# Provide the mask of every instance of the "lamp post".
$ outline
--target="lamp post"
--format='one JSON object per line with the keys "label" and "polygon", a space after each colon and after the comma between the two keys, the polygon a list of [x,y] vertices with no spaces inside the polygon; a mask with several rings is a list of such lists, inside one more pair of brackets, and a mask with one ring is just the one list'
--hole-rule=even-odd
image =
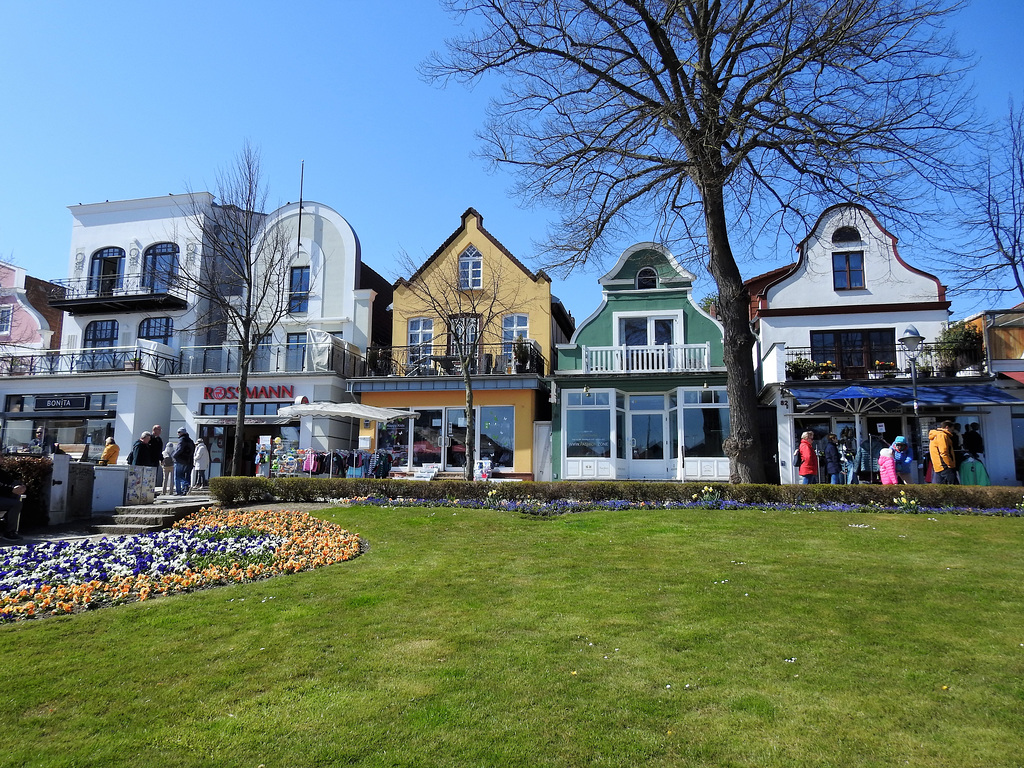
{"label": "lamp post", "polygon": [[899,340],[903,346],[910,361],[911,369],[913,403],[914,415],[914,429],[912,443],[919,457],[922,443],[921,435],[917,434],[920,430],[916,362],[921,352],[924,338],[913,325],[908,325]]}

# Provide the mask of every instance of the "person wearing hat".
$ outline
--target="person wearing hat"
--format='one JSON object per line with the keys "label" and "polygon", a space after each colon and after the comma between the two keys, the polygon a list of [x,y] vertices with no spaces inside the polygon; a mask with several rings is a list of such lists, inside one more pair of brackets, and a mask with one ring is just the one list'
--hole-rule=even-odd
{"label": "person wearing hat", "polygon": [[200,488],[204,488],[208,487],[208,479],[207,474],[210,467],[211,459],[209,451],[203,438],[197,438],[194,453],[194,467],[192,481],[193,487]]}
{"label": "person wearing hat", "polygon": [[899,480],[904,484],[912,484],[913,455],[907,442],[905,436],[898,436],[891,446],[896,470]]}
{"label": "person wearing hat", "polygon": [[163,480],[162,456],[164,448],[164,442],[162,436],[162,426],[156,423],[151,430],[151,438],[149,446],[150,453],[156,462],[152,465],[157,467],[156,487],[161,487]]}
{"label": "person wearing hat", "polygon": [[186,429],[183,427],[178,429],[178,443],[173,453],[175,477],[175,495],[187,495],[193,467],[195,444],[189,436]]}

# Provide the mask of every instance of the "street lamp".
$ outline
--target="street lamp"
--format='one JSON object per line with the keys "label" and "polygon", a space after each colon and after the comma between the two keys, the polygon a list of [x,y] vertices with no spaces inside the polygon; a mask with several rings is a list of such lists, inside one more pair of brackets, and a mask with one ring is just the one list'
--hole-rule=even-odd
{"label": "street lamp", "polygon": [[920,430],[916,362],[922,350],[924,338],[913,325],[908,325],[899,340],[903,346],[910,361],[911,367],[912,386],[914,417],[914,430],[911,443],[920,456],[920,448],[923,444],[923,436],[919,434]]}

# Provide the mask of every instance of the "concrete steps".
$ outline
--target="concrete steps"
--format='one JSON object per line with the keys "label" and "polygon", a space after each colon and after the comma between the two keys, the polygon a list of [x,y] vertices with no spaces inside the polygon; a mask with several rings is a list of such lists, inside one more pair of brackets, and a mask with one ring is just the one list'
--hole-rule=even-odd
{"label": "concrete steps", "polygon": [[113,515],[93,518],[90,527],[92,533],[102,535],[129,535],[162,530],[171,527],[173,523],[213,503],[212,498],[205,496],[158,497],[154,504],[116,507]]}

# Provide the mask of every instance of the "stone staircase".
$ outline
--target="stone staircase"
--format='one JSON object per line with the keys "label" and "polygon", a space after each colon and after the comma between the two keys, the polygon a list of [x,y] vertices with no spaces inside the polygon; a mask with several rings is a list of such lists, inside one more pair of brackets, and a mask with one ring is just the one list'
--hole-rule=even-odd
{"label": "stone staircase", "polygon": [[129,535],[156,531],[171,527],[173,523],[202,508],[210,506],[215,502],[209,495],[191,495],[182,497],[174,496],[158,497],[153,504],[116,507],[113,515],[92,518],[89,530],[96,535]]}

